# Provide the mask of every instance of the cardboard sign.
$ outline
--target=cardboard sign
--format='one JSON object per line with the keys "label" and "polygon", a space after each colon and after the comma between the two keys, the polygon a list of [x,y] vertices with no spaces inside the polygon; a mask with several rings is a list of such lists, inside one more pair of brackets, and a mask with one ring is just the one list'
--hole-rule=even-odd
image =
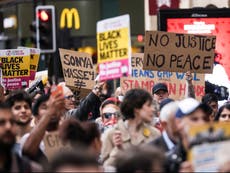
{"label": "cardboard sign", "polygon": [[[120,81],[121,82],[121,86],[124,91],[126,91],[133,88],[140,88],[145,89],[151,93],[152,93],[152,88],[156,83],[161,82],[165,83],[168,87],[169,94],[171,99],[172,98],[176,100],[185,98],[186,88],[186,86],[185,73],[179,72],[156,71],[148,70],[144,70],[142,69],[143,65],[143,53],[136,53],[132,55],[131,66],[132,64],[132,76],[130,77],[122,77]],[[193,83],[195,94],[196,99],[201,100],[202,96],[205,94],[205,90],[204,74],[200,74],[194,73],[193,75],[192,73],[193,79]]]}
{"label": "cardboard sign", "polygon": [[89,54],[80,52],[73,51],[71,50],[59,49],[60,56],[62,64],[63,73],[66,84],[68,86],[76,88],[80,91],[82,89],[92,89],[95,83],[94,78],[95,80],[95,73],[93,64],[91,56]]}
{"label": "cardboard sign", "polygon": [[230,150],[229,146],[230,144],[230,137],[229,122],[225,123],[218,123],[202,125],[197,125],[189,128],[188,135],[188,142],[190,145],[190,149],[188,153],[188,160],[190,160],[193,165],[195,173],[196,172],[218,172],[220,166],[230,160],[230,154],[229,156]]}
{"label": "cardboard sign", "polygon": [[177,33],[173,33],[158,31],[146,31],[145,36],[145,45],[144,60],[144,64],[143,69],[148,70],[157,70],[177,72],[184,72],[189,71],[199,73],[212,73],[214,60],[214,53],[215,49],[216,37],[214,36],[187,34]]}
{"label": "cardboard sign", "polygon": [[3,85],[4,83],[5,88],[10,90],[14,89],[18,89],[24,87],[22,86],[27,87],[29,84],[27,80],[27,79],[30,75],[30,53],[29,49],[10,49],[6,50],[0,50],[0,57],[2,65]]}
{"label": "cardboard sign", "polygon": [[60,134],[56,131],[52,132],[46,132],[46,133],[43,139],[45,147],[45,153],[48,159],[48,160],[52,160],[52,158],[54,155],[62,150],[63,150],[69,147],[68,145],[63,145],[60,139],[59,135]]}
{"label": "cardboard sign", "polygon": [[99,79],[102,80],[113,79],[118,78],[122,76],[128,76],[130,73],[130,62],[129,62],[131,55],[131,51],[130,28],[130,19],[129,15],[124,15],[112,18],[103,20],[98,22],[97,25],[97,50],[98,54],[99,72]]}

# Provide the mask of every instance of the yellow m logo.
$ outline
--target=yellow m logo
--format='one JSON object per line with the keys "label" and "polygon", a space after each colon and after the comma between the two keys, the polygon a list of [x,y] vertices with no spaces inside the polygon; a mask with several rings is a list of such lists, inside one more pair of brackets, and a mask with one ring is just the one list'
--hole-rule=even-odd
{"label": "yellow m logo", "polygon": [[73,20],[74,18],[75,29],[79,29],[80,27],[80,20],[78,11],[74,8],[70,9],[70,10],[66,8],[64,9],[63,10],[61,14],[60,25],[61,28],[64,28],[66,24],[66,19],[67,21],[67,28],[72,28],[73,26]]}

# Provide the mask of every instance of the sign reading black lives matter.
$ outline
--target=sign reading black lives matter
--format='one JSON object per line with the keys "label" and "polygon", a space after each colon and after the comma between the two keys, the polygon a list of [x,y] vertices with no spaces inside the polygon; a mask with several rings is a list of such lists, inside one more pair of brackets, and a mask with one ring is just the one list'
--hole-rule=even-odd
{"label": "sign reading black lives matter", "polygon": [[95,83],[94,81],[95,77],[95,73],[91,56],[90,55],[86,53],[73,51],[71,50],[59,49],[60,56],[61,58],[63,73],[65,81],[67,86],[73,87],[79,89],[92,89]]}
{"label": "sign reading black lives matter", "polygon": [[200,73],[212,73],[213,67],[216,38],[215,36],[201,35],[188,34],[176,33],[172,33],[160,31],[145,31],[145,46],[144,59],[143,70],[160,70],[176,72],[184,72],[188,71]]}

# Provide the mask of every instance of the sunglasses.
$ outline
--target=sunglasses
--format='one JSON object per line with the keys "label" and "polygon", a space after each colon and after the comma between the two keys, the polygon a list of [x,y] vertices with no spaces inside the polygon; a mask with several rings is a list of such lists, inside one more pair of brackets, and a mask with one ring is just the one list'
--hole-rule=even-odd
{"label": "sunglasses", "polygon": [[112,117],[113,114],[116,118],[117,117],[119,116],[119,113],[117,112],[113,112],[115,113],[103,113],[102,115],[106,118],[108,119]]}
{"label": "sunglasses", "polygon": [[68,96],[64,96],[64,98],[69,100],[75,97],[73,96],[75,95],[70,95]]}

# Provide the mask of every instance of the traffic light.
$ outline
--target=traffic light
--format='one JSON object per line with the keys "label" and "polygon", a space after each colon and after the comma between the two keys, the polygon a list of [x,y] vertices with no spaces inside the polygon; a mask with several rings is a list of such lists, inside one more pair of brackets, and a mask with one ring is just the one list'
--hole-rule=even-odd
{"label": "traffic light", "polygon": [[46,6],[37,6],[36,9],[36,28],[37,44],[37,48],[39,48],[41,49],[41,53],[51,53],[56,51],[56,34],[55,15],[55,11],[54,6],[48,5],[44,5]]}

